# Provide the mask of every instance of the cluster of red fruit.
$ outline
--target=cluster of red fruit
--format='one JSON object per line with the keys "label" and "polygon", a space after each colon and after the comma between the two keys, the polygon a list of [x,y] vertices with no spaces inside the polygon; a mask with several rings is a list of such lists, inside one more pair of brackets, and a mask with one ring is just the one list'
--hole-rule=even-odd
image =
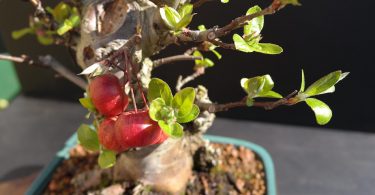
{"label": "cluster of red fruit", "polygon": [[128,106],[129,100],[122,87],[119,80],[115,75],[105,74],[96,77],[92,80],[89,86],[89,94],[92,101],[98,112],[104,116],[105,118],[99,126],[98,134],[100,143],[107,149],[120,152],[130,148],[147,146],[161,143],[167,139],[168,137],[162,130],[157,123],[150,118],[148,109],[144,109],[135,111],[133,110],[124,112]]}

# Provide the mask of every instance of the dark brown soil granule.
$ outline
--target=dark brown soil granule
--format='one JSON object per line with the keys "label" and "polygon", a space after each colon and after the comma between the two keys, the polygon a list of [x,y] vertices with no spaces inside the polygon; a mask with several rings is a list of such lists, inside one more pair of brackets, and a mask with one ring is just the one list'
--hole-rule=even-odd
{"label": "dark brown soil granule", "polygon": [[[216,194],[229,195],[235,194],[258,195],[266,194],[265,174],[262,163],[254,152],[244,147],[238,147],[227,144],[209,144],[211,146],[199,148],[193,157],[194,161],[193,174],[189,181],[186,190],[186,195],[212,195]],[[51,180],[44,194],[80,194],[71,183],[71,179],[78,174],[94,168],[97,164],[97,154],[87,152],[80,147],[77,147],[72,150],[70,159],[64,161],[57,169],[53,175]],[[150,195],[156,195],[161,193],[154,192],[148,187],[132,182],[113,183],[112,181],[103,181],[101,185],[89,192],[89,194],[101,194],[101,190],[105,189],[107,195],[109,191],[122,192],[125,194],[135,194]]]}

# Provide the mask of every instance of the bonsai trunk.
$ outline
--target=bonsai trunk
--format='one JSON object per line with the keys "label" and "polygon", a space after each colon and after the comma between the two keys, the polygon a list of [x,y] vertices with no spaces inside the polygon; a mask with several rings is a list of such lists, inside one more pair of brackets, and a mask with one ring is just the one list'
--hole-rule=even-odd
{"label": "bonsai trunk", "polygon": [[164,144],[142,148],[138,150],[131,151],[121,154],[121,155],[116,164],[114,170],[114,180],[120,180],[124,179],[127,180],[139,181],[146,185],[151,185],[153,189],[174,194],[181,194],[185,189],[188,180],[192,172],[192,159],[186,139],[169,139],[163,143]]}
{"label": "bonsai trunk", "polygon": [[[161,21],[157,5],[162,4],[167,4],[174,7],[178,6],[179,1],[168,0],[164,1],[134,0],[89,0],[84,2],[82,17],[81,32],[81,36],[77,43],[76,53],[77,61],[82,68],[87,67],[96,62],[111,56],[115,50],[124,49],[131,55],[137,67],[134,67],[133,78],[138,76],[142,82],[142,86],[147,86],[152,68],[152,64],[147,58],[163,49],[166,45],[163,42],[169,34],[168,30]],[[142,148],[138,148],[121,154],[118,158],[116,165],[112,169],[100,171],[95,170],[90,173],[85,173],[75,178],[73,182],[83,190],[100,182],[103,172],[115,180],[126,180],[139,181],[147,185],[151,185],[154,189],[174,194],[183,192],[192,171],[192,154],[200,143],[202,143],[200,133],[180,139],[168,139],[162,144]],[[202,132],[202,129],[206,130],[212,123],[214,115],[206,113],[202,113],[196,125],[191,125],[196,132]],[[139,42],[132,40],[136,34],[141,37]],[[142,67],[142,64],[148,67]]]}

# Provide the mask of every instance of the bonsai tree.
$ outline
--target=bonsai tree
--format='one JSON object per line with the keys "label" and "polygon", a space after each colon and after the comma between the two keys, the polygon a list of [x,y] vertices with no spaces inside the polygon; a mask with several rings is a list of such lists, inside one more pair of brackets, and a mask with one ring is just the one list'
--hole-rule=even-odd
{"label": "bonsai tree", "polygon": [[[75,50],[77,64],[83,69],[79,75],[70,71],[50,56],[42,56],[34,61],[27,56],[9,56],[1,55],[0,58],[20,62],[25,62],[31,65],[49,67],[79,86],[85,91],[84,95],[79,101],[88,111],[87,117],[92,119],[92,124],[82,124],[77,131],[79,142],[86,149],[99,152],[98,163],[102,169],[99,174],[97,170],[88,171],[74,178],[73,183],[83,189],[99,183],[102,173],[115,180],[127,180],[138,181],[151,186],[156,190],[173,194],[183,192],[192,171],[192,155],[196,149],[204,144],[202,136],[215,120],[215,113],[239,107],[259,107],[269,110],[282,106],[290,106],[304,102],[312,109],[318,124],[323,125],[329,122],[332,116],[330,108],[315,96],[334,92],[336,84],[349,74],[339,71],[329,73],[305,88],[304,72],[302,71],[300,89],[283,96],[273,90],[274,82],[269,74],[248,78],[239,78],[238,86],[244,89],[244,97],[237,101],[221,104],[210,101],[208,90],[202,85],[187,87],[190,81],[205,74],[206,69],[213,68],[222,56],[217,49],[227,49],[241,52],[271,55],[279,54],[284,51],[280,45],[263,42],[261,33],[266,15],[271,15],[289,5],[300,5],[297,0],[273,0],[268,7],[250,6],[246,13],[241,14],[225,26],[207,28],[202,24],[195,29],[188,26],[194,18],[194,9],[210,1],[206,0],[187,1],[179,0],[93,0],[79,1],[73,0],[63,1],[53,8],[43,6],[41,0],[28,0],[36,9],[30,20],[30,26],[13,32],[12,36],[17,39],[27,34],[34,34],[42,45],[56,44],[63,45]],[[185,77],[180,76],[177,80],[174,93],[169,85],[161,79],[152,77],[152,71],[169,63],[185,60],[195,63],[192,75]],[[160,53],[170,45],[187,45],[194,45],[184,53],[160,59],[154,59],[154,55]],[[212,60],[204,56],[208,52],[213,52],[218,59]],[[225,43],[220,39],[231,35],[233,42]],[[238,29],[243,29],[242,34],[232,33]],[[226,4],[229,0],[222,0]],[[265,97],[271,100],[264,101]]]}

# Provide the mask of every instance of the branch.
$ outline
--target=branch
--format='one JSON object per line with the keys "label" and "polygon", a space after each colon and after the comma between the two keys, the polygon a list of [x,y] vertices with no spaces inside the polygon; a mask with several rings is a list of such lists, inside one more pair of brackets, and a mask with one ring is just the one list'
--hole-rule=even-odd
{"label": "branch", "polygon": [[188,76],[183,79],[182,75],[181,77],[180,75],[177,81],[176,88],[177,91],[180,91],[182,87],[188,83],[188,82],[192,81],[198,77],[204,74],[205,70],[205,68],[201,67],[203,68],[200,68],[196,69],[196,70],[193,74]]}
{"label": "branch", "polygon": [[285,6],[279,1],[281,0],[273,0],[272,4],[266,8],[256,13],[248,15],[246,15],[236,18],[229,23],[225,26],[221,28],[218,28],[217,26],[210,29],[204,30],[206,31],[192,30],[186,29],[180,34],[171,38],[170,43],[183,42],[195,42],[210,41],[215,40],[215,39],[226,35],[230,32],[237,29],[242,27],[249,21],[257,17],[261,16],[274,14],[277,11],[283,8]]}
{"label": "branch", "polygon": [[35,8],[35,15],[44,19],[48,19],[47,20],[51,19],[47,14],[47,13],[43,7],[41,1],[42,0],[28,0]]}
{"label": "branch", "polygon": [[119,44],[114,41],[113,41],[109,43],[104,47],[100,48],[95,51],[96,60],[97,62],[105,64],[113,61],[118,57],[123,55],[124,51],[133,49],[141,43],[142,39],[141,35],[137,34],[135,34],[127,40],[122,46],[116,49],[113,45]]}
{"label": "branch", "polygon": [[232,44],[225,43],[219,40],[211,40],[210,42],[215,45],[220,47],[226,49],[236,50],[235,46],[236,45]]}
{"label": "branch", "polygon": [[194,56],[182,54],[182,55],[171,56],[169,57],[158,59],[153,61],[153,67],[155,68],[160,66],[161,65],[178,61],[196,60],[202,60],[202,57],[196,56]]}
{"label": "branch", "polygon": [[191,48],[187,50],[186,50],[184,54],[187,55],[192,55],[196,50],[200,50],[196,47],[193,47]]}
{"label": "branch", "polygon": [[[246,97],[241,100],[237,102],[233,102],[224,104],[204,103],[200,103],[198,102],[197,104],[201,109],[206,110],[211,113],[221,112],[222,111],[226,111],[230,109],[241,107],[247,107],[246,102],[246,98],[248,97]],[[266,110],[271,110],[278,107],[283,105],[290,106],[295,104],[299,102],[296,98],[293,97],[298,93],[297,89],[287,96],[283,98],[276,101],[260,102],[256,102],[251,106],[254,107],[260,107],[265,109]]]}
{"label": "branch", "polygon": [[65,78],[78,86],[84,90],[86,90],[87,85],[86,81],[85,81],[69,70],[59,62],[51,56],[50,55],[40,56],[39,55],[38,61],[36,61],[32,60],[29,56],[23,55],[19,57],[0,54],[0,60],[5,60],[12,61],[18,63],[25,63],[29,65],[35,66],[37,67],[50,68]]}

